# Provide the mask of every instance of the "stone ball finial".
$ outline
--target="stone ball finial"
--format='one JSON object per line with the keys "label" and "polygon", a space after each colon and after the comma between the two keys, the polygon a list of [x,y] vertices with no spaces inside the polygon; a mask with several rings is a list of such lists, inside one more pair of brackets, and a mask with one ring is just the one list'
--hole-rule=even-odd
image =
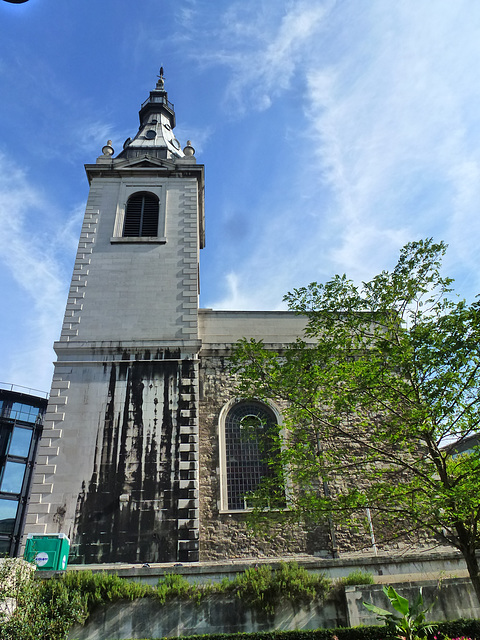
{"label": "stone ball finial", "polygon": [[112,146],[112,140],[108,140],[106,145],[102,148],[102,152],[104,156],[111,156],[114,154],[114,150]]}
{"label": "stone ball finial", "polygon": [[183,152],[185,156],[192,156],[195,154],[195,150],[191,144],[191,140],[187,140],[187,145],[184,147]]}

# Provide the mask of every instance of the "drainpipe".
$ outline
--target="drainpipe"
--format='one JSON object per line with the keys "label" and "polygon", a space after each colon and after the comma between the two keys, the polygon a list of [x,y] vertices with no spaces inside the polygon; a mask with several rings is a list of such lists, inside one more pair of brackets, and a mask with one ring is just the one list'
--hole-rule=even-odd
{"label": "drainpipe", "polygon": [[378,555],[378,551],[377,549],[374,531],[371,515],[370,510],[369,508],[366,508],[366,512],[370,533],[372,545],[376,557]]}

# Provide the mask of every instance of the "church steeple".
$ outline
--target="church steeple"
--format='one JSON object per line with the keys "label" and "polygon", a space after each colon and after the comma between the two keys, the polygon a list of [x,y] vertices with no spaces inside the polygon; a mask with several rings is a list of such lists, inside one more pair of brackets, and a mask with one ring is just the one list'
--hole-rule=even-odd
{"label": "church steeple", "polygon": [[185,157],[180,145],[174,134],[173,130],[176,124],[174,106],[168,99],[168,95],[165,89],[165,79],[163,73],[163,67],[161,67],[155,89],[151,91],[149,97],[141,106],[139,113],[140,124],[138,132],[133,139],[129,138],[125,141],[123,151],[117,156],[123,158],[134,158],[146,155],[164,159],[172,159]]}
{"label": "church steeple", "polygon": [[204,243],[204,167],[196,161],[190,142],[183,153],[174,135],[175,114],[164,87],[162,68],[156,86],[140,109],[140,128],[133,140],[128,140],[117,158],[109,140],[94,164],[85,165],[90,188],[60,341],[55,344],[57,357],[50,421],[43,427],[50,436],[42,440],[38,478],[50,477],[51,485],[34,479],[39,494],[32,502],[27,533],[68,532],[77,562],[173,562],[198,561],[198,484],[198,399],[199,351],[201,347],[198,318],[199,252]]}

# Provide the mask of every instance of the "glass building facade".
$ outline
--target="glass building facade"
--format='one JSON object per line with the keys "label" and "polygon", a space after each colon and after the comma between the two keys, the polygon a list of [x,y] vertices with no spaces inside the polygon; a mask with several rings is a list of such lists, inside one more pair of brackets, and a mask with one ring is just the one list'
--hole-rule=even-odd
{"label": "glass building facade", "polygon": [[12,385],[7,388],[0,388],[0,556],[9,555],[14,557],[18,554],[31,485],[38,443],[41,434],[43,417],[47,406],[47,398],[24,393]]}

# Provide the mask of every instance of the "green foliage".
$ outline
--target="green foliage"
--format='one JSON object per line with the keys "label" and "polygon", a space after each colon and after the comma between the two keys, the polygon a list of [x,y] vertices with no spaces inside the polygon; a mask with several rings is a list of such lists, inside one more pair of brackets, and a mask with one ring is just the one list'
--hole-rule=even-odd
{"label": "green foliage", "polygon": [[281,563],[275,571],[268,565],[261,565],[257,567],[248,569],[233,580],[233,591],[241,599],[253,608],[263,610],[269,613],[273,613],[277,605],[283,601],[288,601],[295,605],[309,602],[317,598],[324,599],[331,589],[332,583],[324,574],[311,574],[295,563]]}
{"label": "green foliage", "polygon": [[445,638],[451,638],[466,637],[480,639],[480,619],[460,619],[458,620],[448,621],[437,623],[435,633],[430,638],[430,640],[442,640]]}
{"label": "green foliage", "polygon": [[[204,595],[211,593],[232,593],[240,597],[252,607],[272,613],[277,605],[285,601],[299,604],[308,602],[316,598],[326,598],[340,583],[333,584],[322,574],[311,574],[294,563],[283,563],[275,570],[265,565],[250,570],[232,580],[224,579],[221,583],[201,585],[188,583],[182,576],[167,574],[160,582],[160,589],[140,583],[130,582],[113,574],[101,573],[93,574],[89,571],[70,571],[61,576],[46,580],[33,580],[33,573],[20,570],[21,579],[13,583],[6,578],[7,573],[4,565],[0,565],[0,604],[5,604],[5,597],[15,597],[18,606],[9,617],[3,616],[0,620],[0,639],[5,640],[66,640],[73,622],[83,623],[96,606],[120,599],[132,600],[138,597],[159,597],[162,602],[173,596],[197,600]],[[197,637],[206,640],[226,640],[240,636],[246,640],[333,640],[393,640],[394,635],[386,632],[385,627],[361,627],[363,628],[245,634],[191,636],[192,640]],[[442,623],[436,625],[436,640],[465,636],[472,638],[480,638],[480,620]],[[372,579],[370,575],[362,572],[354,572],[339,582],[345,584],[369,584]]]}
{"label": "green foliage", "polygon": [[158,581],[156,594],[161,603],[165,603],[167,599],[170,599],[174,597],[186,599],[192,599],[199,601],[204,594],[209,589],[203,589],[195,584],[190,584],[182,575],[176,574],[167,574]]}
{"label": "green foliage", "polygon": [[389,630],[394,629],[397,634],[397,637],[406,640],[418,640],[426,638],[427,633],[433,633],[433,624],[426,621],[426,615],[432,607],[434,603],[425,609],[421,587],[418,595],[412,604],[406,599],[401,596],[392,586],[384,586],[383,591],[389,600],[392,606],[399,615],[388,611],[369,603],[362,603],[368,610],[376,614],[378,619],[383,620]]}
{"label": "green foliage", "polygon": [[[333,640],[394,640],[394,635],[390,635],[383,626],[364,626],[362,627],[326,629],[281,631],[248,633],[230,634],[209,634],[189,636],[189,640]],[[434,635],[428,636],[429,640],[447,640],[447,638],[465,637],[480,639],[480,620],[460,619],[453,621],[436,623],[436,630]],[[162,640],[153,638],[148,640]]]}
{"label": "green foliage", "polygon": [[238,378],[238,395],[267,401],[273,399],[283,406],[283,425],[274,449],[279,453],[268,461],[278,477],[287,469],[290,488],[288,509],[263,509],[271,488],[267,479],[256,491],[251,522],[258,527],[275,519],[320,524],[328,517],[332,522],[352,527],[362,525],[366,508],[370,509],[378,543],[405,532],[426,531],[461,550],[480,601],[480,577],[475,553],[480,541],[480,449],[452,459],[450,451],[442,446],[446,439],[463,439],[480,430],[480,301],[469,304],[453,297],[450,278],[441,276],[440,265],[447,246],[429,239],[408,244],[402,249],[396,267],[358,286],[344,276],[336,276],[325,284],[313,283],[285,295],[290,309],[307,317],[305,336],[278,353],[266,348],[261,341],[240,340],[232,356],[232,367]]}
{"label": "green foliage", "polygon": [[[0,617],[0,637],[4,640],[65,640],[68,636],[68,632],[73,622],[83,622],[86,616],[86,610],[80,594],[67,588],[61,581],[34,581],[33,572],[29,572],[14,584],[13,590],[9,588],[2,593],[0,601],[3,605],[5,597],[14,597],[15,603],[9,610],[7,614]],[[6,572],[8,566],[14,564],[17,559],[5,560],[0,570],[0,585],[12,584]]]}
{"label": "green foliage", "polygon": [[358,570],[352,572],[345,577],[339,579],[337,582],[343,586],[352,585],[369,585],[374,584],[374,579],[372,574],[370,573]]}
{"label": "green foliage", "polygon": [[193,600],[198,602],[207,595],[214,594],[231,594],[239,598],[249,606],[255,609],[273,613],[277,605],[284,601],[288,601],[294,604],[306,603],[317,598],[324,598],[331,590],[332,582],[322,574],[311,574],[293,562],[279,564],[278,568],[274,569],[269,565],[262,564],[248,569],[232,579],[224,578],[220,583],[196,584],[191,584],[183,577],[176,574],[168,574],[159,580],[156,594],[162,603],[174,597]]}
{"label": "green foliage", "polygon": [[60,582],[72,593],[78,593],[88,613],[90,613],[96,606],[121,599],[130,600],[151,596],[156,592],[151,586],[138,582],[129,581],[122,578],[117,575],[104,572],[93,573],[92,571],[85,571],[70,571],[63,574],[61,578],[57,578],[49,581],[45,584],[51,583]]}
{"label": "green foliage", "polygon": [[[155,590],[147,585],[127,581],[113,574],[100,573],[94,574],[90,571],[72,571],[48,580],[35,580],[33,571],[24,572],[24,563],[16,559],[7,559],[0,567],[0,604],[5,603],[5,598],[14,598],[16,602],[9,607],[7,615],[0,616],[0,639],[5,640],[63,640],[67,638],[69,630],[74,622],[83,623],[95,606],[120,599],[132,599],[154,594]],[[14,579],[12,580],[12,566]]]}
{"label": "green foliage", "polygon": [[241,599],[250,607],[272,613],[281,601],[289,601],[295,604],[306,603],[317,598],[324,598],[331,590],[331,581],[322,574],[311,574],[295,563],[281,563],[276,570],[265,564],[249,569],[231,580],[225,579],[219,583],[191,584],[180,574],[167,574],[159,580],[157,587],[126,580],[114,574],[86,571],[69,571],[58,577],[46,580],[33,580],[33,572],[21,573],[22,580],[12,581],[0,578],[0,602],[7,597],[15,597],[18,605],[11,616],[0,618],[0,639],[5,640],[18,639],[63,640],[74,622],[84,622],[97,606],[120,600],[132,600],[145,597],[155,597],[163,604],[173,598],[189,599],[198,602],[207,595],[215,593],[229,593]]}

